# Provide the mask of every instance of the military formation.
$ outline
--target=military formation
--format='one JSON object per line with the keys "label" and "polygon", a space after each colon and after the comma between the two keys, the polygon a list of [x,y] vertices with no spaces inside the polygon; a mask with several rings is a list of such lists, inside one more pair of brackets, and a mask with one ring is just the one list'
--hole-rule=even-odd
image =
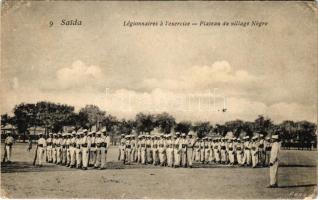
{"label": "military formation", "polygon": [[173,134],[159,134],[153,133],[149,135],[141,135],[137,136],[136,134],[126,135],[121,135],[118,158],[121,161],[126,164],[135,163],[157,165],[171,167],[192,167],[194,163],[208,164],[231,165],[257,167],[266,167],[270,165],[270,155],[272,143],[272,139],[269,137],[264,138],[263,134],[255,134],[256,136],[252,137],[246,136],[241,138],[229,137],[213,137],[196,138],[194,132],[191,132],[187,135],[183,133],[178,133]]}
{"label": "military formation", "polygon": [[85,129],[77,132],[73,131],[72,133],[49,133],[48,138],[44,138],[43,134],[39,134],[39,138],[37,142],[37,147],[36,156],[37,162],[40,167],[43,165],[43,162],[53,163],[59,165],[61,165],[72,168],[76,168],[86,170],[90,167],[101,169],[105,169],[106,165],[107,151],[110,144],[110,139],[106,132],[106,130],[104,129],[98,132],[94,131],[89,132]]}

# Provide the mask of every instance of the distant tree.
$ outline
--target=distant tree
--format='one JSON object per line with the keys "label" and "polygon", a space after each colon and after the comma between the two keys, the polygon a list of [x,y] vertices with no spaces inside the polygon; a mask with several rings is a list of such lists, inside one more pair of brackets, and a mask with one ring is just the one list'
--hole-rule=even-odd
{"label": "distant tree", "polygon": [[150,133],[154,129],[155,125],[155,120],[154,116],[150,114],[138,113],[135,118],[137,132],[142,133]]}
{"label": "distant tree", "polygon": [[135,125],[135,121],[131,120],[126,120],[125,119],[121,120],[118,124],[118,130],[120,134],[126,134],[124,135],[131,134],[133,129],[134,129]]}
{"label": "distant tree", "polygon": [[9,124],[13,125],[14,123],[14,118],[8,115],[8,114],[5,114],[1,115],[1,125],[3,126],[7,126],[5,125]]}
{"label": "distant tree", "polygon": [[254,124],[254,130],[252,131],[256,131],[257,130],[264,134],[266,134],[270,129],[273,125],[273,124],[270,118],[266,118],[262,115],[259,115],[257,119],[254,122],[255,126]]}
{"label": "distant tree", "polygon": [[115,116],[110,115],[106,115],[103,120],[102,123],[103,126],[105,126],[107,131],[109,132],[114,131],[115,127],[119,122]]}
{"label": "distant tree", "polygon": [[174,127],[175,132],[186,133],[186,134],[191,130],[192,126],[191,122],[187,121],[182,121],[178,123],[175,125],[175,129]]}
{"label": "distant tree", "polygon": [[168,114],[169,113],[163,112],[165,113],[158,114],[156,115],[154,120],[155,120],[156,127],[158,127],[159,128],[161,132],[166,133],[170,133],[173,126],[176,124],[175,119],[173,116]]}
{"label": "distant tree", "polygon": [[213,127],[211,126],[209,122],[197,122],[193,127],[193,129],[196,133],[197,131],[197,136],[200,138],[205,137],[210,131],[210,129],[211,131]]}
{"label": "distant tree", "polygon": [[84,108],[80,109],[79,114],[86,116],[87,116],[88,121],[86,125],[90,130],[93,126],[96,126],[96,129],[99,129],[100,125],[103,121],[105,117],[106,112],[101,110],[98,106],[94,105],[86,105]]}
{"label": "distant tree", "polygon": [[244,122],[241,120],[233,120],[235,121],[230,121],[225,123],[225,127],[226,126],[228,131],[232,131],[233,132],[235,137],[238,137],[242,130],[244,126]]}

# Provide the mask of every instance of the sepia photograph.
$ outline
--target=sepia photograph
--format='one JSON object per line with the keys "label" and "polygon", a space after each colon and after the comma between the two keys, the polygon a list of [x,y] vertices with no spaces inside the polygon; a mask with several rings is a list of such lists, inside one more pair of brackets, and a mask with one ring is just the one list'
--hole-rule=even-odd
{"label": "sepia photograph", "polygon": [[1,125],[1,174],[0,197],[12,199],[317,199],[317,140],[318,8],[316,1],[77,1],[12,1],[2,0],[1,5],[1,64],[0,103]]}

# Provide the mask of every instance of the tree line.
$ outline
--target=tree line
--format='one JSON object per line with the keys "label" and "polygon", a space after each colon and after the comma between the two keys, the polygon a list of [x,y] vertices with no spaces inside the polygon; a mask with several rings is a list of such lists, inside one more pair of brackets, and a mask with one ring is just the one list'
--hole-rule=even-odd
{"label": "tree line", "polygon": [[177,122],[173,116],[165,112],[159,114],[141,113],[136,114],[135,119],[118,119],[114,116],[101,109],[95,105],[87,105],[76,112],[73,106],[43,101],[35,103],[22,103],[14,107],[13,112],[13,117],[6,114],[1,115],[1,122],[2,126],[9,124],[16,126],[18,134],[26,136],[30,128],[44,127],[46,135],[49,132],[62,132],[64,126],[72,126],[76,130],[82,128],[98,130],[105,126],[107,130],[112,136],[123,134],[130,134],[134,129],[137,134],[145,133],[148,134],[156,128],[163,133],[169,133],[172,131],[176,132],[187,133],[191,130],[195,131],[199,138],[209,135],[225,136],[230,131],[236,137],[248,135],[251,136],[257,131],[265,135],[272,134],[275,130],[280,129],[280,137],[284,140],[289,142],[298,141],[303,143],[316,141],[317,134],[316,130],[317,128],[316,124],[304,120],[296,122],[289,120],[284,121],[279,124],[274,124],[270,118],[260,115],[253,121],[234,120],[226,122],[223,124],[212,124],[207,121],[199,121],[195,122],[187,121],[183,121]]}

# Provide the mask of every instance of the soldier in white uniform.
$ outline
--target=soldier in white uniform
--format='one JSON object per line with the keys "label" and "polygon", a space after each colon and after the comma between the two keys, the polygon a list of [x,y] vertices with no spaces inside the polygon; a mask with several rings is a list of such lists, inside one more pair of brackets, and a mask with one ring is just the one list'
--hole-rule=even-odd
{"label": "soldier in white uniform", "polygon": [[96,136],[96,131],[92,131],[91,133],[90,142],[90,155],[89,157],[90,161],[89,159],[90,166],[95,166],[96,158],[96,140],[95,142]]}
{"label": "soldier in white uniform", "polygon": [[57,162],[57,152],[56,148],[57,138],[57,134],[55,133],[53,133],[52,148],[52,161],[55,165]]}
{"label": "soldier in white uniform", "polygon": [[188,137],[186,141],[187,147],[187,166],[191,168],[192,168],[193,162],[193,156],[194,146],[196,142],[196,139],[194,137],[194,133],[195,132],[191,131],[188,133]]}
{"label": "soldier in white uniform", "polygon": [[153,164],[153,160],[152,149],[152,140],[150,135],[146,135],[146,160],[147,164]]}
{"label": "soldier in white uniform", "polygon": [[200,147],[201,139],[197,139],[195,142],[194,146],[193,161],[198,162],[200,162]]}
{"label": "soldier in white uniform", "polygon": [[249,166],[251,163],[251,142],[249,140],[249,136],[245,136],[244,139],[244,151],[243,162],[245,166]]}
{"label": "soldier in white uniform", "polygon": [[125,139],[125,135],[123,134],[121,134],[121,137],[119,149],[119,153],[118,160],[124,162],[125,158],[125,144],[126,140]]}
{"label": "soldier in white uniform", "polygon": [[105,128],[104,130],[103,128],[102,132],[103,136],[102,134],[101,141],[102,141],[101,146],[101,164],[100,168],[101,170],[105,168],[106,166],[107,154],[110,144],[110,138],[107,133]]}
{"label": "soldier in white uniform", "polygon": [[66,146],[66,166],[69,167],[70,167],[71,163],[71,150],[70,152],[71,145],[71,141],[72,135],[71,133],[67,133]]}
{"label": "soldier in white uniform", "polygon": [[158,144],[158,148],[159,156],[160,165],[163,166],[165,165],[165,152],[166,154],[165,150],[166,152],[165,145],[164,134],[161,134],[160,137]]}
{"label": "soldier in white uniform", "polygon": [[233,142],[234,139],[232,138],[229,139],[228,147],[229,163],[230,165],[234,165],[235,159],[235,146]]}
{"label": "soldier in white uniform", "polygon": [[263,134],[260,134],[259,137],[259,146],[258,157],[259,165],[262,167],[266,166],[265,165],[265,142]]}
{"label": "soldier in white uniform", "polygon": [[166,150],[167,162],[167,166],[169,167],[173,167],[173,143],[174,145],[172,138],[171,139],[171,134],[169,134],[167,135],[166,146]]}
{"label": "soldier in white uniform", "polygon": [[236,152],[236,156],[238,165],[241,166],[244,164],[243,161],[243,150],[244,148],[242,142],[241,144],[241,139],[239,138],[237,139]]}
{"label": "soldier in white uniform", "polygon": [[211,151],[210,150],[210,142],[208,137],[205,137],[204,140],[204,150],[205,148],[204,154],[205,158],[204,159],[204,163],[208,164]]}
{"label": "soldier in white uniform", "polygon": [[131,156],[131,160],[132,162],[136,162],[137,160],[137,146],[136,137],[136,133],[133,129],[132,133],[131,138],[132,151]]}
{"label": "soldier in white uniform", "polygon": [[42,133],[39,133],[39,138],[37,142],[38,148],[37,157],[38,155],[38,164],[41,168],[42,167],[42,163],[44,162],[45,157],[46,145],[47,147],[46,139],[44,138]]}
{"label": "soldier in white uniform", "polygon": [[66,133],[62,133],[61,146],[61,163],[62,165],[66,165],[66,156],[67,152],[66,147],[66,138],[67,134]]}
{"label": "soldier in white uniform", "polygon": [[265,162],[264,166],[268,167],[270,162],[270,158],[271,146],[272,145],[271,140],[269,136],[268,137],[267,135],[266,140],[264,144],[265,150]]}
{"label": "soldier in white uniform", "polygon": [[176,132],[176,137],[174,141],[174,167],[179,167],[181,163],[181,159],[180,154],[181,154],[180,150],[181,151],[180,139],[179,135],[180,137],[180,133]]}
{"label": "soldier in white uniform", "polygon": [[6,154],[5,161],[9,163],[11,162],[11,158],[12,148],[14,142],[14,138],[12,137],[11,132],[7,132],[8,135],[7,136],[5,140],[5,148]]}
{"label": "soldier in white uniform", "polygon": [[258,163],[258,148],[259,144],[258,140],[258,136],[254,136],[252,139],[251,155],[252,159],[252,166],[253,168],[257,167]]}
{"label": "soldier in white uniform", "polygon": [[272,138],[273,141],[271,150],[270,159],[270,186],[268,186],[272,188],[274,187],[278,187],[278,179],[277,181],[278,173],[278,161],[280,149],[280,143],[278,139],[278,135],[273,135]]}
{"label": "soldier in white uniform", "polygon": [[75,141],[76,141],[76,166],[78,169],[82,167],[82,157],[81,142],[82,138],[84,134],[83,132],[78,132],[77,135],[77,137]]}
{"label": "soldier in white uniform", "polygon": [[81,145],[82,161],[82,168],[83,170],[87,170],[89,158],[88,159],[89,155],[89,143],[90,143],[89,139],[86,128],[85,130],[83,130],[84,135],[82,139],[81,140]]}
{"label": "soldier in white uniform", "polygon": [[160,164],[159,155],[159,149],[158,151],[159,143],[158,145],[159,141],[159,137],[156,135],[154,135],[152,143],[153,160],[153,165],[158,165]]}
{"label": "soldier in white uniform", "polygon": [[95,140],[96,150],[95,154],[96,152],[96,158],[94,166],[94,168],[100,168],[101,162],[101,145],[103,141],[102,140],[101,136],[101,132],[97,132],[96,135]]}
{"label": "soldier in white uniform", "polygon": [[225,138],[222,138],[221,145],[220,143],[221,151],[220,149],[221,157],[221,164],[226,164],[227,149],[226,140]]}
{"label": "soldier in white uniform", "polygon": [[63,142],[62,135],[61,133],[58,133],[57,137],[58,137],[56,141],[56,149],[57,163],[59,166],[62,162],[62,155],[61,157],[62,152],[62,148],[61,146]]}
{"label": "soldier in white uniform", "polygon": [[183,133],[182,132],[180,142],[181,148],[181,152],[180,150],[181,156],[181,166],[183,167],[187,167],[187,144],[186,135],[187,134]]}
{"label": "soldier in white uniform", "polygon": [[126,135],[125,137],[126,141],[125,142],[125,151],[126,155],[125,158],[125,162],[123,163],[127,164],[130,164],[131,162],[132,145],[131,144],[130,135]]}
{"label": "soldier in white uniform", "polygon": [[76,163],[76,133],[74,130],[72,133],[72,136],[70,140],[70,149],[69,147],[70,155],[70,168],[74,168]]}
{"label": "soldier in white uniform", "polygon": [[141,163],[141,144],[140,146],[142,135],[138,135],[137,146],[137,163]]}
{"label": "soldier in white uniform", "polygon": [[144,164],[145,166],[146,162],[146,146],[145,135],[142,135],[141,137],[140,144],[140,148],[141,148],[140,152],[141,164]]}
{"label": "soldier in white uniform", "polygon": [[52,150],[53,138],[53,134],[51,133],[49,133],[49,136],[46,140],[47,146],[46,151],[47,157],[47,161],[48,163],[52,163],[53,160],[52,155],[53,154]]}

